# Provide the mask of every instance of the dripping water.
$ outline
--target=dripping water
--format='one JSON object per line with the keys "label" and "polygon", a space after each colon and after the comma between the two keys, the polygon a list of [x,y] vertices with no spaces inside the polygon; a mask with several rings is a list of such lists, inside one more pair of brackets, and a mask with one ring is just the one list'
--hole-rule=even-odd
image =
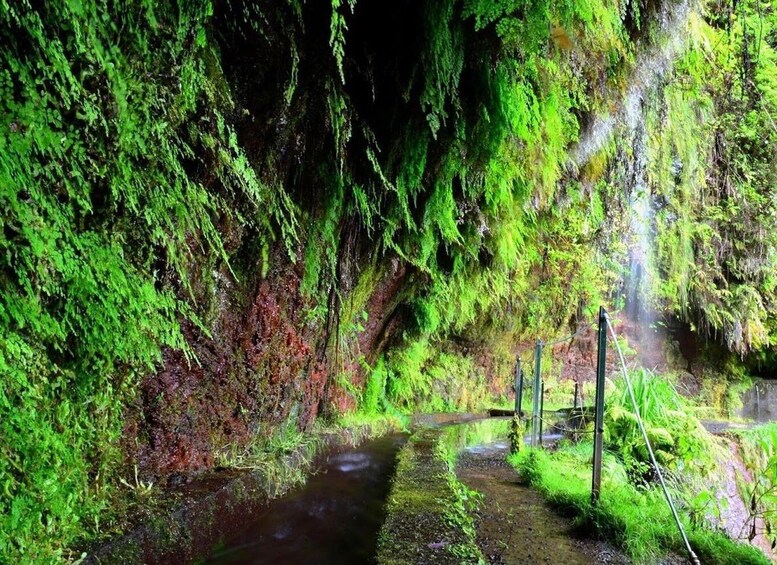
{"label": "dripping water", "polygon": [[[577,144],[570,152],[568,168],[576,172],[608,144],[617,134],[624,144],[616,148],[623,157],[624,175],[624,199],[628,204],[628,267],[623,280],[627,318],[633,325],[632,337],[639,346],[643,365],[652,367],[651,354],[660,351],[655,325],[654,260],[655,255],[653,230],[655,208],[648,179],[649,156],[647,131],[645,125],[645,103],[650,92],[659,86],[687,45],[687,34],[685,30],[696,5],[693,0],[683,0],[676,2],[665,2],[659,15],[658,37],[652,47],[643,49],[638,57],[627,89],[612,113],[594,117]],[[676,163],[672,167],[682,166]]]}
{"label": "dripping water", "polygon": [[[612,113],[596,116],[582,134],[577,144],[570,150],[568,166],[571,170],[577,170],[584,165],[607,144],[620,124],[625,125],[629,132],[634,132],[642,120],[641,106],[646,93],[663,78],[686,47],[687,43],[685,30],[692,12],[692,1],[685,0],[678,2],[665,2],[659,16],[659,28],[661,37],[652,48],[646,49],[638,56],[628,89]],[[616,99],[617,95],[607,98]]]}
{"label": "dripping water", "polygon": [[759,380],[753,382],[752,386],[741,394],[742,406],[737,412],[737,416],[745,419],[752,420],[757,423],[764,423],[777,421],[777,381],[770,379]]}
{"label": "dripping water", "polygon": [[630,164],[631,192],[628,197],[630,206],[629,211],[629,227],[631,235],[629,249],[629,270],[627,284],[627,313],[629,318],[638,323],[641,329],[647,329],[652,322],[652,307],[650,300],[652,296],[653,270],[652,260],[653,254],[653,237],[651,228],[653,224],[653,209],[650,198],[650,190],[647,180],[647,152],[645,127],[639,126],[634,133],[634,154]]}

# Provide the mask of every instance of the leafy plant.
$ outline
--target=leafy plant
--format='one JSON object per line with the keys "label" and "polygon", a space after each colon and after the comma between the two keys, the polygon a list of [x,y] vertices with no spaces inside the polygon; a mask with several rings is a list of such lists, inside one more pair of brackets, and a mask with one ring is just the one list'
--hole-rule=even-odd
{"label": "leafy plant", "polygon": [[139,479],[138,470],[138,466],[134,464],[134,482],[131,483],[120,477],[119,482],[134,492],[138,497],[148,497],[152,495],[154,485],[152,481],[144,481]]}
{"label": "leafy plant", "polygon": [[757,531],[758,518],[763,521],[765,529],[764,533],[771,540],[773,548],[777,543],[777,424],[767,424],[739,434],[739,442],[742,448],[742,456],[749,470],[753,476],[753,480],[739,483],[750,513],[750,535],[754,536]]}
{"label": "leafy plant", "polygon": [[[644,368],[630,373],[631,382],[638,409],[654,452],[659,463],[674,469],[700,471],[709,470],[714,463],[712,456],[713,449],[710,440],[697,419],[689,413],[687,401],[681,397],[669,381]],[[620,379],[616,383],[616,387],[609,399],[605,414],[605,445],[617,454],[632,477],[640,482],[651,478],[651,468],[646,445],[638,426],[637,415],[624,381]]]}
{"label": "leafy plant", "polygon": [[456,436],[452,434],[444,434],[439,438],[435,448],[435,457],[445,463],[447,470],[440,478],[447,483],[448,490],[451,494],[450,499],[443,501],[445,505],[444,517],[448,524],[463,533],[464,541],[447,547],[450,552],[465,563],[484,564],[486,560],[476,542],[477,533],[473,515],[479,505],[483,503],[483,497],[482,493],[469,488],[458,479],[455,473],[455,465],[459,451],[454,440]]}

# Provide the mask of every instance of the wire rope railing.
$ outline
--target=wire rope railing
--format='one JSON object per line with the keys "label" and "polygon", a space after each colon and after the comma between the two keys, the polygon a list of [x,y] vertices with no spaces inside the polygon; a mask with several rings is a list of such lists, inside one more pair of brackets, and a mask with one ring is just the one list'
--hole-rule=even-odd
{"label": "wire rope railing", "polygon": [[[610,338],[615,347],[623,376],[638,425],[648,453],[651,464],[691,561],[695,565],[700,565],[699,560],[692,548],[677,510],[668,489],[661,469],[657,461],[645,427],[628,372],[625,359],[613,327],[603,306],[599,312],[596,382],[593,429],[587,430],[576,427],[562,427],[557,422],[553,423],[554,429],[562,433],[593,434],[594,447],[592,477],[592,504],[598,504],[601,487],[601,478],[603,447],[606,352],[607,335],[609,329]],[[571,335],[545,343],[541,339],[537,340],[533,357],[525,361],[526,366],[534,362],[531,447],[542,447],[542,425],[550,421],[545,418],[543,408],[545,393],[544,382],[541,377],[543,349],[571,341],[585,330],[594,327],[590,324],[582,324]],[[518,356],[516,363],[515,391],[516,395],[515,412],[518,423],[523,416],[522,401],[524,382],[523,368],[524,362],[523,356]],[[572,412],[579,410],[583,413],[591,408],[578,408],[577,403],[577,381]]]}
{"label": "wire rope railing", "polygon": [[653,467],[666,500],[677,526],[689,556],[694,565],[700,565],[700,561],[693,550],[690,544],[684,528],[670,494],[668,490],[661,470],[654,453],[643,421],[640,412],[639,406],[634,393],[628,373],[624,357],[613,328],[608,317],[605,312],[604,318],[611,335],[617,351],[623,376],[626,384],[630,399],[635,411],[635,415]]}

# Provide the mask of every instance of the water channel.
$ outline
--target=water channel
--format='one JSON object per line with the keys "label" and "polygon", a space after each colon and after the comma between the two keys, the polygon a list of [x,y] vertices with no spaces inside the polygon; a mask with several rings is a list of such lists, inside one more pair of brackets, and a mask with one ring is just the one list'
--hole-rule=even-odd
{"label": "water channel", "polygon": [[396,454],[407,439],[401,435],[392,435],[369,441],[356,448],[330,456],[305,485],[270,503],[261,513],[247,518],[244,527],[225,544],[215,549],[206,564],[301,564],[310,563],[340,565],[369,563],[375,554],[378,533],[384,518],[384,508],[396,464]]}
{"label": "water channel", "polygon": [[[305,485],[270,503],[259,512],[247,518],[230,539],[214,548],[206,563],[223,565],[248,564],[361,564],[374,562],[379,532],[385,518],[385,504],[395,470],[398,451],[407,440],[406,435],[393,435],[369,441],[356,448],[330,455]],[[462,454],[468,480],[472,480],[471,470],[482,458],[490,469],[497,468],[500,478],[476,477],[479,486],[488,485],[494,480],[513,497],[509,506],[524,499],[521,509],[528,504],[543,516],[552,514],[536,494],[532,498],[530,489],[518,485],[516,475],[504,461],[508,447],[509,418],[489,418],[466,423],[435,425],[446,443]],[[541,524],[561,518],[546,517],[532,526],[538,531],[544,531]],[[558,539],[566,537],[567,531],[559,529]],[[547,544],[547,536],[543,533],[543,544]],[[567,541],[562,540],[556,545],[564,545]]]}

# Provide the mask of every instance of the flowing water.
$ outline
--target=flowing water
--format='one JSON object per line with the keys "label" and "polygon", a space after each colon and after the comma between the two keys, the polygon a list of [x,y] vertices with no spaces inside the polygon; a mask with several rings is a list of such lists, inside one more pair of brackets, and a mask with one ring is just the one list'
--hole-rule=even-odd
{"label": "flowing water", "polygon": [[306,485],[272,502],[258,515],[246,517],[244,528],[224,545],[215,549],[207,563],[218,564],[303,564],[308,563],[341,565],[370,563],[375,553],[378,533],[384,518],[384,506],[396,464],[397,452],[407,439],[403,436],[393,435],[366,442],[359,447],[329,457],[318,473],[310,477]]}
{"label": "flowing water", "polygon": [[[304,486],[269,504],[258,514],[245,517],[244,523],[227,542],[214,549],[206,562],[212,564],[361,564],[374,562],[379,530],[385,518],[385,503],[396,467],[396,455],[406,440],[406,436],[394,435],[367,442],[360,447],[330,456]],[[504,461],[508,448],[509,418],[493,418],[453,425],[442,425],[439,432],[447,443],[461,453],[457,472],[465,483],[482,491],[485,498],[478,520],[479,542],[490,555],[489,562],[498,563],[497,553],[515,563],[563,563],[580,564],[599,561],[603,555],[598,544],[577,539],[572,532],[571,523],[550,510],[540,496],[527,486],[521,485],[515,471]]]}
{"label": "flowing water", "polygon": [[626,301],[628,308],[628,316],[643,328],[649,327],[652,321],[651,313],[653,309],[651,303],[653,279],[653,208],[651,201],[650,189],[647,180],[647,146],[646,132],[644,126],[640,126],[633,132],[634,146],[634,155],[629,164],[632,187],[630,198],[630,218],[631,242],[629,253],[629,269]]}
{"label": "flowing water", "polygon": [[[659,14],[656,37],[652,40],[653,46],[642,49],[638,57],[626,91],[619,99],[611,113],[595,116],[581,135],[577,145],[570,150],[568,166],[572,171],[581,168],[616,136],[630,149],[623,152],[627,155],[624,164],[624,196],[629,204],[628,267],[624,276],[624,286],[627,318],[633,323],[631,339],[638,344],[643,366],[653,364],[649,353],[660,348],[655,326],[654,259],[654,218],[655,208],[648,179],[648,171],[650,159],[645,121],[645,104],[654,90],[659,87],[675,61],[685,50],[689,35],[685,30],[696,7],[694,0],[665,1]],[[616,92],[609,98],[618,99]]]}
{"label": "flowing water", "polygon": [[760,380],[755,382],[753,386],[743,394],[742,400],[743,405],[738,415],[744,418],[753,420],[758,423],[772,422],[777,421],[777,381],[767,380]]}

